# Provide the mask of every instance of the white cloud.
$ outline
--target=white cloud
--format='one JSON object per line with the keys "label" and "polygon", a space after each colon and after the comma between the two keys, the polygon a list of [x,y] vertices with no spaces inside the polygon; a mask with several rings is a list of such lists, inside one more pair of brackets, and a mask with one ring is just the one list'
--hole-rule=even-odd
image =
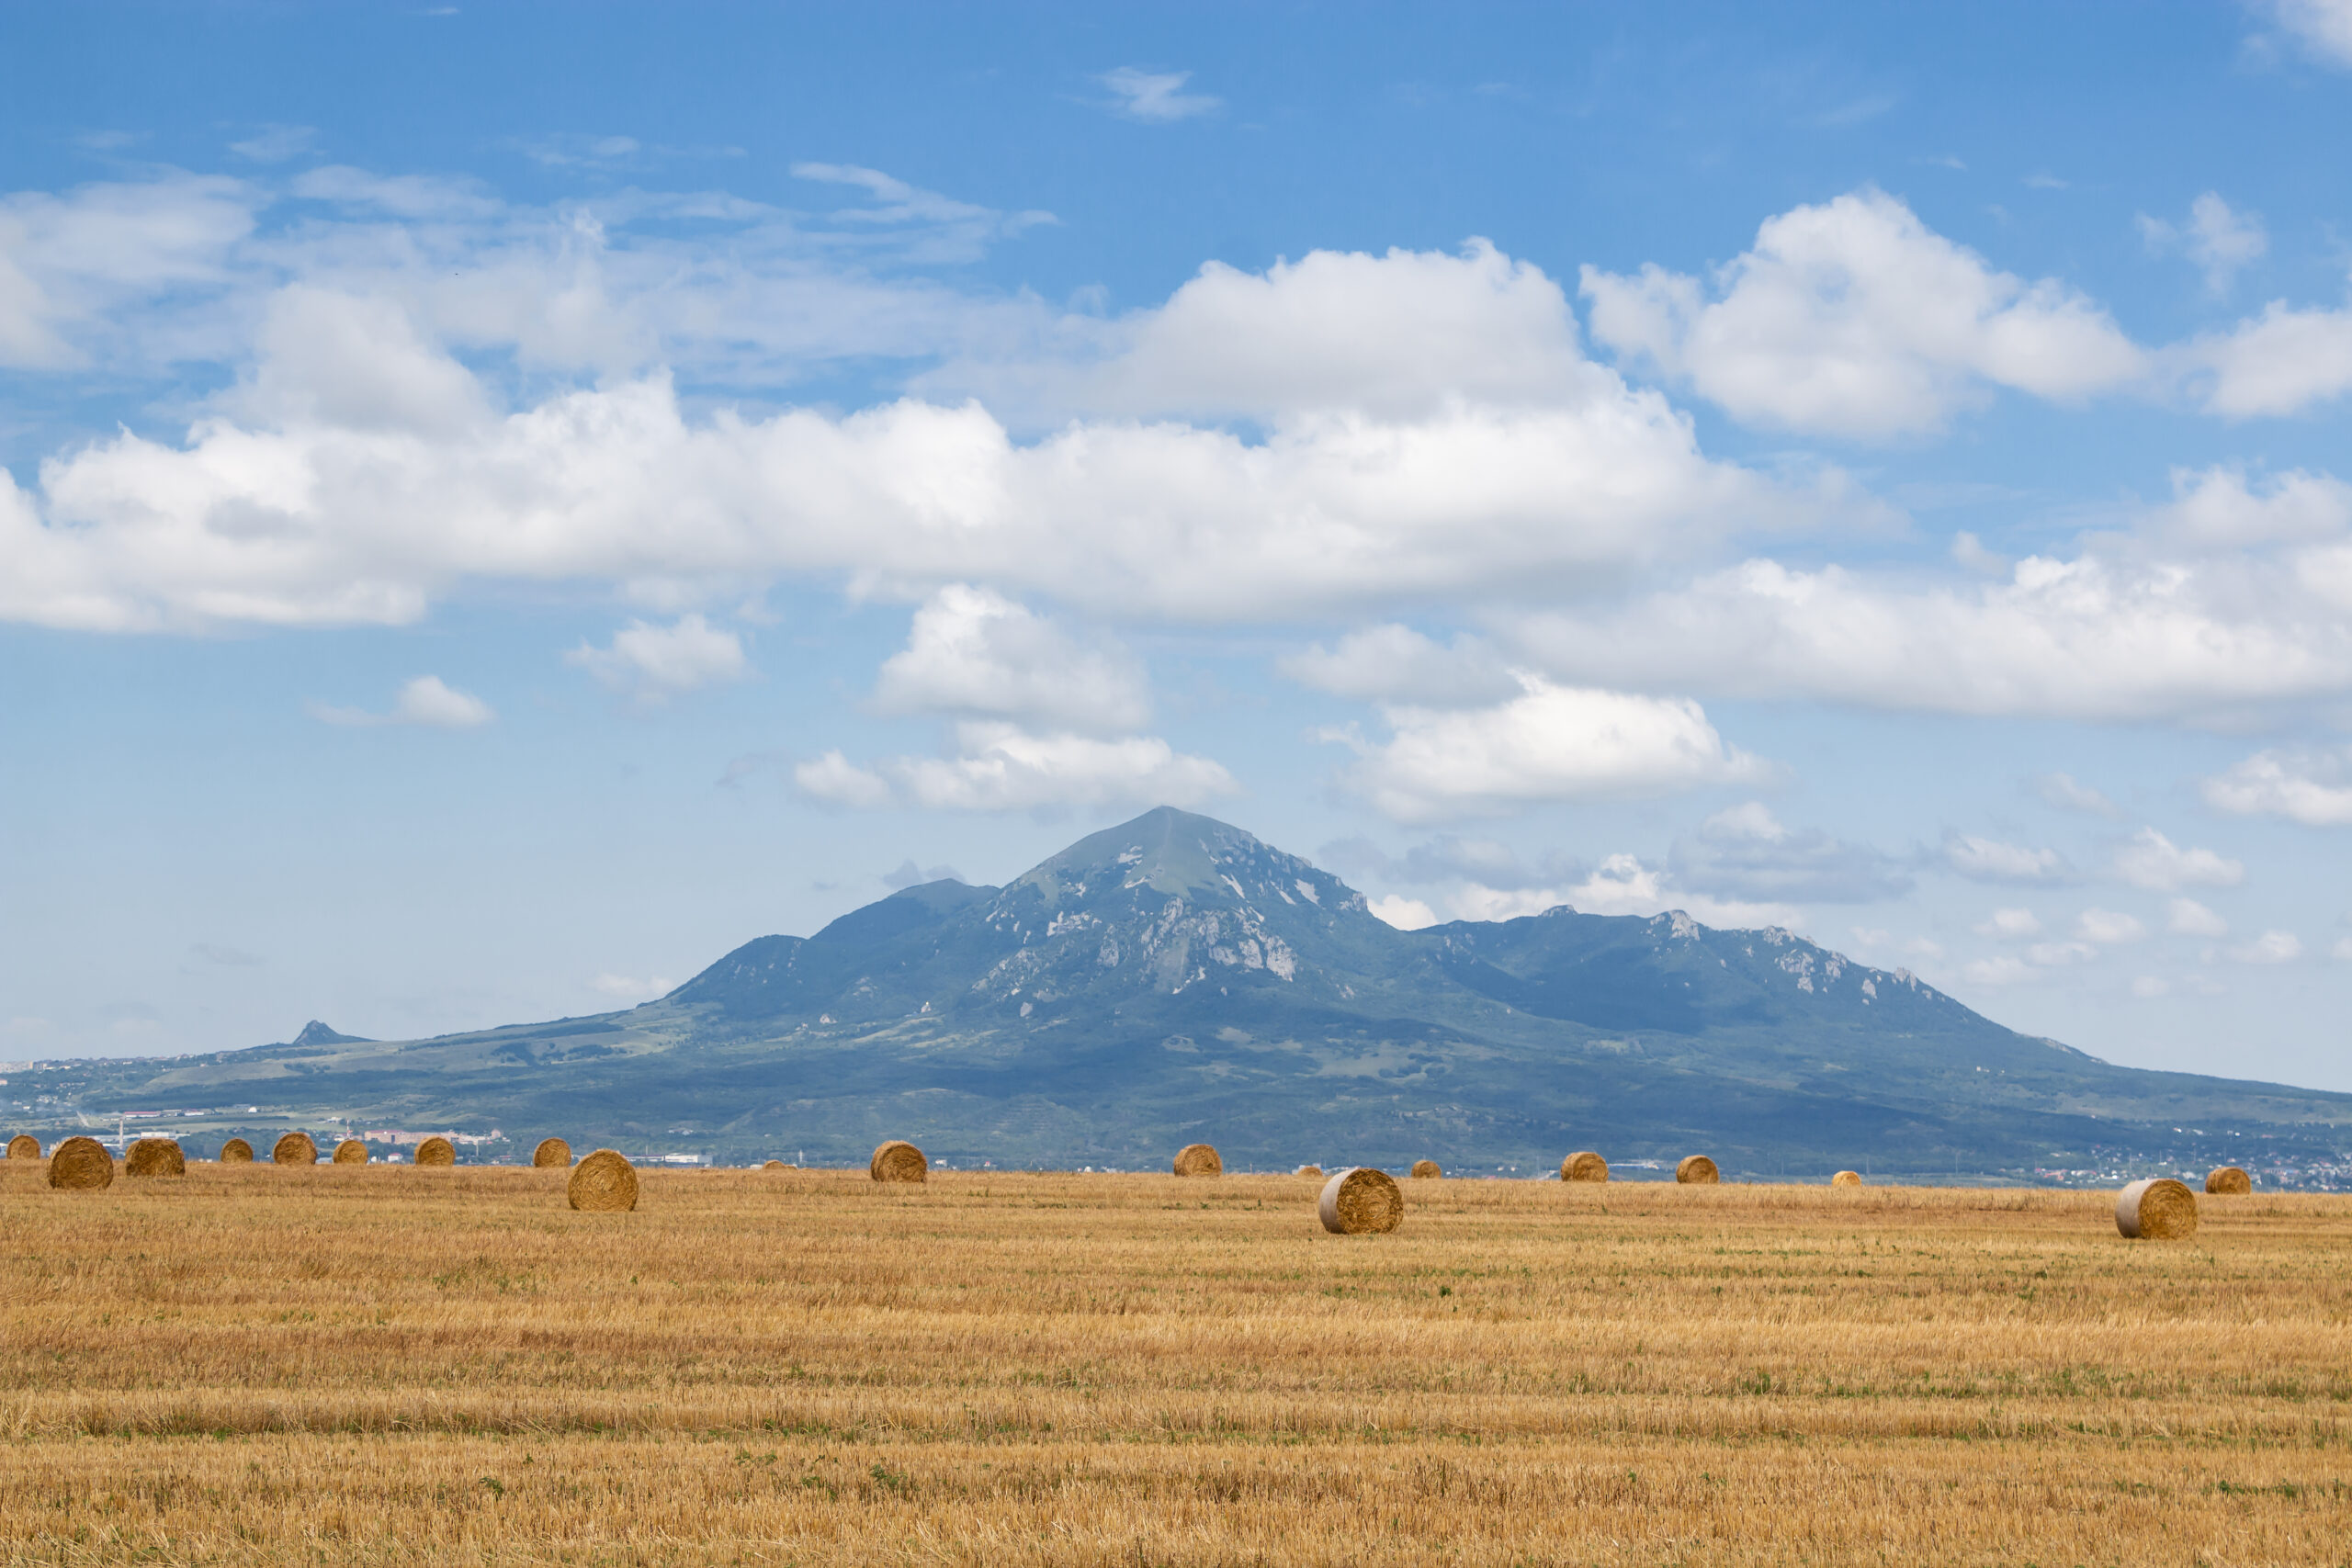
{"label": "white cloud", "polygon": [[1182,92],[1192,74],[1188,72],[1153,73],[1125,65],[1104,73],[1096,79],[1114,94],[1115,111],[1128,118],[1153,123],[1166,123],[1209,113],[1221,107],[1221,100],[1212,96]]}
{"label": "white cloud", "polygon": [[2167,906],[2167,931],[2173,934],[2218,939],[2227,934],[2229,927],[2226,920],[2215,911],[2196,900],[2186,897],[2175,897]]}
{"label": "white cloud", "polygon": [[2335,750],[2267,750],[2247,758],[2200,784],[2201,796],[2214,808],[2238,815],[2266,815],[2280,817],[2311,827],[2352,826],[2352,748]]}
{"label": "white cloud", "polygon": [[2056,850],[2018,845],[1984,837],[1954,832],[1947,834],[1941,853],[1945,864],[1952,871],[1972,880],[2028,885],[2048,885],[2068,880],[2074,872]]}
{"label": "white cloud", "polygon": [[601,972],[586,983],[587,988],[615,998],[629,1001],[641,1001],[663,995],[675,987],[675,982],[660,976],[639,979],[605,972]]}
{"label": "white cloud", "polygon": [[1426,902],[1398,895],[1392,895],[1369,901],[1368,909],[1377,918],[1396,928],[1406,931],[1419,930],[1438,923],[1438,916]]}
{"label": "white cloud", "polygon": [[390,712],[379,714],[362,709],[312,703],[307,710],[322,722],[348,727],[402,725],[454,728],[477,728],[494,720],[494,711],[480,698],[448,686],[437,677],[425,674],[402,684]]}
{"label": "white cloud", "polygon": [[2282,26],[2295,35],[2315,53],[2336,64],[2352,67],[2352,0],[2268,0],[2267,7]]}
{"label": "white cloud", "polygon": [[2082,784],[2064,772],[2040,775],[2034,782],[2036,793],[2047,804],[2058,808],[2080,811],[2109,818],[2120,817],[2120,811],[2107,795],[2094,787]]}
{"label": "white cloud", "polygon": [[2331,957],[2338,961],[2352,962],[2352,935],[2336,940],[2330,949]]}
{"label": "white cloud", "polygon": [[1318,643],[1277,660],[1280,671],[1305,685],[1340,696],[1433,708],[1479,706],[1505,699],[1521,689],[1521,683],[1487,645],[1474,637],[1457,636],[1450,645],[1442,645],[1408,626],[1388,624],[1345,634],[1331,649]]}
{"label": "white cloud", "polygon": [[2159,976],[2143,975],[2134,978],[2132,984],[2132,992],[2135,997],[2143,998],[2153,998],[2164,997],[2169,993],[2171,988],[2169,982]]}
{"label": "white cloud", "polygon": [[1582,880],[1558,886],[1492,887],[1473,882],[1463,885],[1448,899],[1461,919],[1499,921],[1535,914],[1564,904],[1589,914],[1650,916],[1678,908],[1705,924],[1732,930],[1794,923],[1797,912],[1787,904],[1717,898],[1675,886],[1668,874],[1627,852],[1609,855]]}
{"label": "white cloud", "polygon": [[240,180],[172,174],[146,182],[86,186],[62,196],[21,191],[0,197],[0,367],[58,369],[133,359],[146,361],[210,356],[230,347],[227,340],[182,321],[153,334],[130,306],[165,293],[205,295],[229,286],[232,254],[253,229],[261,195]]}
{"label": "white cloud", "polygon": [[2292,962],[2302,956],[2303,947],[2300,939],[2290,931],[2273,930],[2264,931],[2251,942],[2229,949],[2229,957],[2242,964],[2269,965]]}
{"label": "white cloud", "polygon": [[1032,734],[1010,725],[973,722],[956,726],[954,754],[938,758],[898,757],[859,768],[835,750],[795,768],[795,783],[803,794],[828,804],[864,808],[900,806],[980,811],[1040,810],[1147,802],[1188,807],[1238,793],[1239,787],[1224,767],[1205,758],[1177,752],[1163,739],[1148,736],[1108,739],[1066,734]]}
{"label": "white cloud", "polygon": [[1581,275],[1595,336],[1626,359],[1647,361],[1744,421],[1809,432],[1875,439],[1933,431],[1998,386],[2066,400],[2128,385],[2145,374],[2145,358],[2098,306],[2052,278],[2030,285],[1926,228],[1902,201],[1867,188],[1820,206],[1800,207],[1764,222],[1753,248],[1719,271],[1713,286],[1648,265],[1633,278],[1586,267]]}
{"label": "white cloud", "polygon": [[2352,308],[2298,308],[2275,299],[2257,316],[2242,321],[2226,333],[2203,334],[2170,355],[2205,412],[2233,419],[2290,415],[2352,390]]}
{"label": "white cloud", "polygon": [[1971,984],[1986,987],[2000,987],[2022,983],[2038,977],[2037,971],[2023,959],[2010,954],[1999,954],[1990,958],[1973,961],[1962,966],[1962,977]]}
{"label": "white cloud", "polygon": [[565,662],[585,670],[608,689],[631,695],[643,704],[656,704],[709,684],[742,679],[750,670],[737,634],[711,626],[702,615],[689,613],[665,627],[636,620],[616,633],[608,648],[599,649],[586,643],[564,654]]}
{"label": "white cloud", "polygon": [[1781,823],[1763,803],[1751,801],[1709,816],[1691,837],[1677,840],[1668,861],[1679,886],[1752,899],[1812,903],[1860,903],[1898,897],[1911,889],[1913,880],[1895,862],[1869,846],[1846,842],[1818,829],[1792,829]]}
{"label": "white cloud", "polygon": [[1973,928],[1979,934],[2007,941],[2022,941],[2041,934],[2043,928],[2040,919],[2030,909],[2019,908],[1998,908],[1983,922]]}
{"label": "white cloud", "polygon": [[261,128],[249,137],[229,143],[230,151],[255,163],[272,164],[284,162],[311,150],[317,134],[313,128],[296,125],[272,124]]}
{"label": "white cloud", "polygon": [[2194,199],[2188,223],[2178,226],[2143,214],[2138,221],[2151,250],[2180,250],[2203,271],[2209,290],[2217,296],[2226,294],[2237,271],[2267,253],[2267,236],[2258,215],[2235,212],[2216,192],[2207,191]]}
{"label": "white cloud", "polygon": [[1349,784],[1394,821],[1417,822],[1500,813],[1548,801],[1646,795],[1703,784],[1758,782],[1770,774],[1767,763],[1724,742],[1696,702],[1555,685],[1530,675],[1518,696],[1493,706],[1458,711],[1396,705],[1383,710],[1394,734],[1385,744],[1364,747],[1349,774]]}
{"label": "white cloud", "polygon": [[1108,643],[1082,647],[1044,617],[987,588],[952,583],[934,593],[913,615],[908,646],[883,663],[876,693],[876,705],[888,713],[939,713],[1001,717],[1088,732],[1131,730],[1149,721],[1150,703],[1143,671],[1126,651]]}
{"label": "white cloud", "polygon": [[2075,924],[2075,934],[2079,941],[2102,945],[2114,945],[2139,941],[2146,935],[2146,928],[2142,921],[2128,913],[2091,908],[2080,911]]}
{"label": "white cloud", "polygon": [[2127,843],[2116,849],[2110,866],[2116,875],[2128,884],[2154,891],[2168,892],[2182,886],[2235,886],[2245,881],[2244,863],[2204,848],[2181,849],[2154,828],[2143,828]]}
{"label": "white cloud", "polygon": [[2202,719],[2242,715],[2245,707],[2352,690],[2352,489],[2329,477],[2293,472],[2256,484],[2234,469],[2175,474],[2175,502],[2149,512],[2135,533],[2093,536],[2075,558],[2027,557],[2004,582],[1933,581],[1828,566],[1812,571],[1758,559],[1610,611],[1531,615],[1509,623],[1513,653],[1557,678],[1628,688],[1774,697],[1805,696],[1900,710],[2095,719]]}
{"label": "white cloud", "polygon": [[2038,968],[2055,968],[2090,961],[2098,956],[2098,949],[2085,941],[2035,943],[2025,950],[2026,962]]}

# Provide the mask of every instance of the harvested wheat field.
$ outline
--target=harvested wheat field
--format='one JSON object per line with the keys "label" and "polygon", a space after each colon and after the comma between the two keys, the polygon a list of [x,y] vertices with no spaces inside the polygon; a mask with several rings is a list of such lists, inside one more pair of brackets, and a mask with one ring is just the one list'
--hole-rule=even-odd
{"label": "harvested wheat field", "polygon": [[0,1162],[0,1365],[6,1379],[0,1532],[8,1562],[1027,1564],[2341,1563],[2352,1547],[2352,1199],[2259,1194],[2210,1208],[2193,1239],[2154,1246],[2117,1235],[2114,1193],[1448,1180],[1413,1185],[1394,1234],[1331,1235],[1296,1178],[932,1174],[928,1183],[876,1184],[864,1171],[645,1172],[634,1213],[571,1212],[563,1170],[323,1166],[297,1183],[266,1168],[192,1164],[185,1179],[54,1193],[38,1164]]}

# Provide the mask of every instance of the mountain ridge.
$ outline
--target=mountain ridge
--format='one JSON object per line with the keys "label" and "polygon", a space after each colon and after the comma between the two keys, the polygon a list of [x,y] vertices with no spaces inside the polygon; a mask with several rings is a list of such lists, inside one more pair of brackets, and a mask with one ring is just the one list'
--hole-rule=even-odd
{"label": "mountain ridge", "polygon": [[622,1011],[405,1042],[337,1040],[101,1070],[83,1099],[225,1092],[283,1112],[550,1131],[732,1156],[787,1149],[851,1160],[885,1136],[909,1136],[956,1162],[1158,1165],[1178,1145],[1205,1136],[1242,1166],[1437,1158],[1455,1168],[1538,1168],[1577,1146],[1657,1159],[1704,1145],[1734,1169],[1957,1168],[2019,1173],[2053,1161],[2147,1156],[2195,1135],[2224,1150],[2259,1145],[2308,1166],[2352,1142],[2352,1096],[2129,1068],[1998,1026],[1908,973],[1865,965],[1780,928],[1722,931],[1678,912],[1611,918],[1560,908],[1501,922],[1457,921],[1408,933],[1385,925],[1341,879],[1226,823],[1164,807],[1086,837],[1001,886],[922,883],[847,913],[812,935],[755,937],[656,1001]]}

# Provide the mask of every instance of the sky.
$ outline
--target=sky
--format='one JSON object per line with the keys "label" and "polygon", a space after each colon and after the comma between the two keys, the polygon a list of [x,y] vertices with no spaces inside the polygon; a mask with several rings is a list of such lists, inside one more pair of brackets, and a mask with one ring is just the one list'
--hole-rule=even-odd
{"label": "sky", "polygon": [[1225,818],[1351,880],[1399,926],[1574,908],[1790,928],[1871,965],[1907,968],[2002,1022],[2127,1064],[2352,1089],[2352,0],[2111,6],[18,6],[0,14],[0,1060],[209,1051],[289,1038],[308,1019],[388,1039],[598,1011],[650,998],[758,934],[802,932],[917,879],[1008,880],[1082,834],[1163,802]]}

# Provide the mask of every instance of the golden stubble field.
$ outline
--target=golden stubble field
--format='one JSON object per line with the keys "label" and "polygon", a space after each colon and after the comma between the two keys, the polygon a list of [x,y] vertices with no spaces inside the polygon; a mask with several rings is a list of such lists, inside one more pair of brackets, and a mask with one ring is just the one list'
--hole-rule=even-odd
{"label": "golden stubble field", "polygon": [[2194,1242],[2124,1242],[2105,1193],[1414,1180],[1397,1234],[1341,1239],[1317,1228],[1307,1179],[938,1173],[925,1187],[877,1188],[861,1172],[647,1173],[637,1213],[579,1215],[563,1206],[563,1171],[190,1166],[187,1177],[56,1194],[31,1162],[0,1162],[0,1551],[7,1562],[1210,1564],[1924,1562],[2093,1564],[2352,1563],[2352,1199],[2207,1199]]}

